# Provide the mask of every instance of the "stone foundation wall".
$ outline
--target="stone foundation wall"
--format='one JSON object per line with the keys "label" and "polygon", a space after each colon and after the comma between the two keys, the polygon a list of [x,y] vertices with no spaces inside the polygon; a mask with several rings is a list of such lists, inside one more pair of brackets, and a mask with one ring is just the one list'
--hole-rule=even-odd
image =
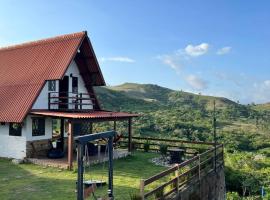
{"label": "stone foundation wall", "polygon": [[[26,157],[28,158],[32,158],[43,157],[47,156],[47,152],[52,148],[51,141],[51,139],[43,139],[45,140],[27,141],[26,146]],[[64,140],[64,152],[67,152],[68,144],[68,140],[66,137]],[[74,145],[74,150],[75,148],[75,143]]]}
{"label": "stone foundation wall", "polygon": [[49,150],[50,150],[52,146],[51,145],[50,139],[45,139],[43,140],[31,141],[27,141],[26,146],[26,157],[31,158],[46,156],[48,151]]}
{"label": "stone foundation wall", "polygon": [[189,186],[188,188],[184,188],[179,194],[177,197],[175,197],[170,199],[177,200],[225,200],[225,180],[224,171],[223,167],[220,167],[217,171],[217,172],[212,171],[199,182]]}

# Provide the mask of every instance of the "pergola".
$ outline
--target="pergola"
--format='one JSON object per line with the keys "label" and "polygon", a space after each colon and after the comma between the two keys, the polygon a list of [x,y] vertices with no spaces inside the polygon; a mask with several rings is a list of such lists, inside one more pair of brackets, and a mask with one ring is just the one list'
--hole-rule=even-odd
{"label": "pergola", "polygon": [[[64,123],[65,118],[66,119],[68,120],[68,168],[71,169],[73,168],[73,154],[74,132],[74,124],[77,123],[90,123],[90,124],[98,122],[104,122],[113,121],[114,123],[114,128],[112,129],[116,130],[116,121],[128,121],[128,151],[131,152],[132,150],[132,118],[134,117],[138,117],[139,115],[138,114],[134,114],[122,112],[101,111],[81,112],[64,112],[58,111],[40,110],[36,110],[31,112],[31,114],[36,115],[61,119],[61,124],[65,124]],[[63,135],[64,130],[62,125],[61,126],[61,134]],[[90,135],[92,132],[92,125],[91,128]]]}

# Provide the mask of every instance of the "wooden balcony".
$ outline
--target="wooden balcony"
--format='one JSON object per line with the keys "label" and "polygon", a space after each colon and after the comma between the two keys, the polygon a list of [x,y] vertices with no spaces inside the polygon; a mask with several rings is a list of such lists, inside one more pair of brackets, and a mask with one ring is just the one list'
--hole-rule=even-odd
{"label": "wooden balcony", "polygon": [[86,93],[81,93],[63,92],[49,92],[48,95],[48,109],[51,110],[71,111],[75,111],[92,110],[94,106],[94,104],[95,98],[91,97],[93,95]]}

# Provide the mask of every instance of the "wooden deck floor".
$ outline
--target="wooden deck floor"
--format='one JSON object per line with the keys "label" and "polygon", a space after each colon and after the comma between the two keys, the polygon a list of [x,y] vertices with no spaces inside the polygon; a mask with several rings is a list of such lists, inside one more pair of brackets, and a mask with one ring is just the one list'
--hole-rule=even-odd
{"label": "wooden deck floor", "polygon": [[[31,163],[47,167],[55,167],[63,169],[68,169],[68,162],[67,157],[62,158],[58,159],[52,159],[45,157],[42,157],[38,158],[28,158],[28,161]],[[104,162],[108,161],[108,155],[104,153],[100,153],[100,155],[92,156],[89,157],[90,161],[90,164],[95,164]],[[129,150],[123,149],[114,149],[113,156],[114,159],[122,158],[127,156],[131,153],[127,151]],[[76,154],[74,156],[74,163],[75,165],[77,161]]]}

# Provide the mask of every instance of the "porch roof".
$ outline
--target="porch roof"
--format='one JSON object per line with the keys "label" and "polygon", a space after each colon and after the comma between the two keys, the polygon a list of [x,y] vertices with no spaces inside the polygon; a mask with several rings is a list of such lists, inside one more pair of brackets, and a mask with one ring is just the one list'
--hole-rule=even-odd
{"label": "porch roof", "polygon": [[97,119],[102,120],[102,119],[106,120],[111,119],[111,120],[116,119],[122,119],[136,117],[140,116],[138,114],[134,114],[122,112],[104,111],[103,110],[99,111],[79,112],[63,112],[59,111],[41,110],[36,110],[38,111],[32,110],[30,113],[30,114],[43,116],[58,117],[66,118],[71,119]]}

